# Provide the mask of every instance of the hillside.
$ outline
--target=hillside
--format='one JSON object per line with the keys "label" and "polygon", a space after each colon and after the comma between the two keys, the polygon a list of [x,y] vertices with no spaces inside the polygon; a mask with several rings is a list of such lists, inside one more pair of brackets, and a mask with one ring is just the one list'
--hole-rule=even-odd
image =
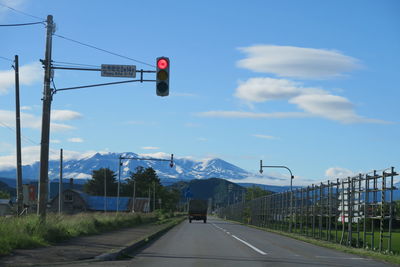
{"label": "hillside", "polygon": [[4,192],[9,193],[12,197],[16,195],[15,188],[13,188],[9,186],[5,183],[0,181],[0,191]]}
{"label": "hillside", "polygon": [[214,207],[229,204],[227,203],[241,202],[245,196],[246,188],[234,183],[228,181],[224,179],[216,178],[211,178],[207,179],[199,179],[188,181],[181,181],[167,187],[177,189],[182,192],[181,196],[182,200],[186,200],[186,198],[204,199],[207,200],[212,199],[212,203]]}

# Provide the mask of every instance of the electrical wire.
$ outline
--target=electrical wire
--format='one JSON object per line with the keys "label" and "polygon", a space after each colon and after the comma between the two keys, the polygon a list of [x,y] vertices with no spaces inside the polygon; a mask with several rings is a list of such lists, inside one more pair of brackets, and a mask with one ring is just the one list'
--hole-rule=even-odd
{"label": "electrical wire", "polygon": [[[40,144],[25,136],[21,134],[21,138],[25,140],[27,142],[29,142],[35,145],[40,145]],[[15,129],[0,121],[0,124],[4,126],[2,127],[4,127],[15,133],[16,131]]]}
{"label": "electrical wire", "polygon": [[[22,139],[26,142],[30,143],[34,145],[40,146],[40,143],[38,143],[27,137],[21,134],[21,139]],[[4,126],[6,128],[15,133],[16,131],[15,129],[0,121],[0,124]],[[53,154],[58,155],[58,151],[53,149],[49,148],[49,152]]]}
{"label": "electrical wire", "polygon": [[11,62],[14,62],[14,60],[1,56],[0,57],[0,58]]}
{"label": "electrical wire", "polygon": [[57,65],[55,66],[64,66],[62,65],[58,65],[61,64],[75,66],[80,66],[95,67],[100,67],[97,65],[84,64],[76,63],[63,62],[59,61],[51,61]]}
{"label": "electrical wire", "polygon": [[155,67],[156,66],[145,62],[134,59],[126,56],[115,53],[92,45],[86,44],[82,42],[63,36],[57,34],[53,34],[53,35],[58,37],[75,43],[91,48],[107,53],[112,55],[120,57],[126,59],[139,63],[153,67]]}
{"label": "electrical wire", "polygon": [[44,21],[46,19],[38,17],[28,13],[21,11],[11,7],[4,4],[0,3],[0,5],[11,10],[13,10],[13,11],[24,15],[27,16],[34,18],[39,19]]}
{"label": "electrical wire", "polygon": [[41,21],[41,22],[23,23],[17,24],[0,24],[0,27],[21,26],[33,25],[38,24],[45,24],[45,21]]}

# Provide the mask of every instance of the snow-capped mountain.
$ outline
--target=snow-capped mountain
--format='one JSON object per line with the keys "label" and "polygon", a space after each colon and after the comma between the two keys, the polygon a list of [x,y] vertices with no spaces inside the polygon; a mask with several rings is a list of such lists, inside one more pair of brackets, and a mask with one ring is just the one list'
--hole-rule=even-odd
{"label": "snow-capped mountain", "polygon": [[[240,168],[221,159],[216,158],[199,161],[185,158],[174,158],[174,166],[171,168],[168,161],[153,161],[145,160],[123,159],[121,169],[121,178],[126,178],[137,166],[150,167],[155,169],[161,179],[165,178],[182,179],[204,179],[213,177],[217,178],[232,179],[242,179],[247,177],[252,174]],[[63,178],[86,179],[91,178],[92,171],[104,167],[109,168],[118,173],[118,165],[120,156],[127,158],[142,158],[140,155],[130,152],[124,153],[97,153],[89,157],[64,161],[63,166]],[[39,173],[39,162],[33,163],[35,164],[23,166],[23,175],[24,179],[30,179],[37,180]],[[53,160],[49,162],[49,179],[57,179],[59,176],[59,161]],[[0,171],[0,177],[15,177],[15,169],[4,171]],[[163,159],[169,159],[166,154]]]}

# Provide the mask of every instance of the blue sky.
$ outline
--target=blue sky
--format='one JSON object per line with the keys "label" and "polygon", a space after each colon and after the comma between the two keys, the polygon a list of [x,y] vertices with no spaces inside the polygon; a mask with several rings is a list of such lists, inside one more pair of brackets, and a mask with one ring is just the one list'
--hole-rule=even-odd
{"label": "blue sky", "polygon": [[[60,92],[55,95],[52,105],[51,157],[56,159],[60,148],[66,150],[67,157],[73,158],[99,151],[170,154],[199,160],[212,157],[219,157],[249,171],[257,172],[260,158],[268,165],[287,165],[297,178],[293,184],[305,184],[329,178],[393,166],[398,167],[400,144],[398,72],[400,68],[399,1],[142,1],[64,1],[1,0],[0,3],[41,18],[52,15],[57,26],[56,34],[154,65],[157,56],[169,56],[171,63],[170,97],[156,97],[154,83],[137,83]],[[20,57],[21,75],[21,93],[24,163],[30,163],[39,158],[41,113],[42,71],[38,60],[44,58],[45,26],[40,24],[26,27],[0,27],[1,44],[0,56],[12,59],[17,53]],[[13,73],[8,60],[0,60],[0,168],[8,168],[14,164],[15,141],[14,132],[3,125],[14,127],[14,108]],[[146,70],[155,68],[77,44],[54,35],[53,40],[53,61],[94,65],[109,64],[134,64]],[[57,88],[116,81],[123,79],[100,77],[100,73],[55,70],[54,82]],[[39,20],[0,6],[0,24],[33,22]],[[270,170],[266,174],[288,176],[284,171]],[[257,182],[273,183],[267,179],[261,179]]]}

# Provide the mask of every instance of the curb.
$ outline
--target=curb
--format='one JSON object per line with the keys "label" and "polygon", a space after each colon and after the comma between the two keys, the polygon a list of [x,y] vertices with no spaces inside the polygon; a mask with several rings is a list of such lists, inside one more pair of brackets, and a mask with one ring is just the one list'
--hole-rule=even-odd
{"label": "curb", "polygon": [[123,248],[119,249],[119,250],[102,254],[95,257],[94,256],[94,260],[101,261],[112,261],[117,259],[145,245],[149,242],[155,239],[168,231],[185,220],[187,218],[184,216],[180,218],[174,222],[168,224],[163,228],[156,232],[137,240]]}

